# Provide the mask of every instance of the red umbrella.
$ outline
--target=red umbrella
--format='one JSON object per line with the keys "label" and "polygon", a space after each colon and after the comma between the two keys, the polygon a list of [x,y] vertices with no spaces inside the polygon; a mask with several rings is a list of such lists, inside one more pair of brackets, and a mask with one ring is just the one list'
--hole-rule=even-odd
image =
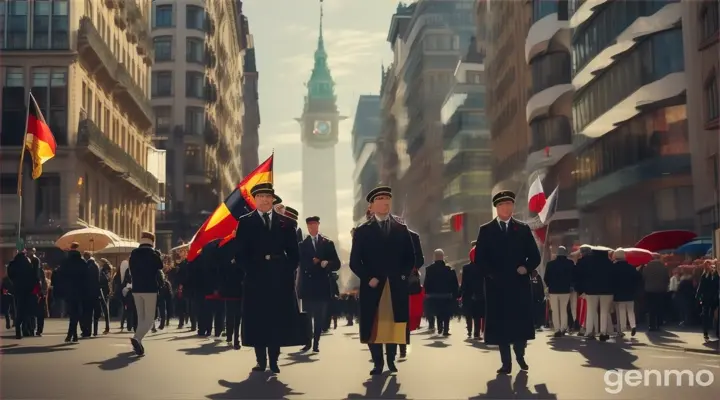
{"label": "red umbrella", "polygon": [[658,252],[663,250],[674,249],[679,247],[689,242],[697,237],[697,234],[690,231],[682,230],[667,230],[654,232],[644,237],[634,246],[635,248],[647,250],[651,252]]}
{"label": "red umbrella", "polygon": [[627,262],[633,266],[638,267],[646,264],[653,260],[653,253],[647,250],[639,248],[624,248],[625,258]]}

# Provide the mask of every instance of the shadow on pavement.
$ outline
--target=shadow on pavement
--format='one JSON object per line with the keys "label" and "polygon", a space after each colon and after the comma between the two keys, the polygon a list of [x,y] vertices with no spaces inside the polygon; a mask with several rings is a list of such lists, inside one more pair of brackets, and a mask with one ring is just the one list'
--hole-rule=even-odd
{"label": "shadow on pavement", "polygon": [[232,347],[227,345],[222,342],[218,341],[212,341],[193,348],[178,349],[178,351],[184,352],[188,355],[208,355],[219,354],[232,349]]}
{"label": "shadow on pavement", "polygon": [[472,347],[476,349],[483,350],[484,353],[490,352],[490,347],[486,344],[485,344],[483,340],[473,339],[465,339],[464,342],[469,346],[467,347]]}
{"label": "shadow on pavement", "polygon": [[567,352],[577,351],[587,360],[585,367],[596,368],[607,370],[618,369],[629,370],[638,368],[633,364],[639,357],[629,352],[634,346],[622,342],[610,343],[604,343],[596,341],[589,341],[569,339],[561,339],[559,340],[551,340],[549,343],[553,350]]}
{"label": "shadow on pavement", "polygon": [[68,343],[62,343],[53,345],[45,346],[20,346],[16,344],[12,345],[3,346],[0,350],[0,355],[12,355],[35,354],[52,353],[57,352],[75,350],[75,345]]}
{"label": "shadow on pavement", "polygon": [[426,347],[437,348],[444,348],[452,346],[440,340],[434,340],[434,342],[423,345]]}
{"label": "shadow on pavement", "polygon": [[293,353],[288,354],[287,358],[290,362],[279,366],[285,367],[297,364],[301,364],[312,363],[320,360],[316,358],[311,358],[311,354],[312,355],[316,353],[306,353],[299,352]]}
{"label": "shadow on pavement", "polygon": [[545,384],[539,384],[534,386],[535,392],[533,393],[528,386],[528,375],[524,370],[516,375],[514,383],[510,375],[499,375],[494,379],[487,382],[487,392],[474,397],[469,398],[468,400],[483,399],[549,399],[557,399],[557,394],[551,394]]}
{"label": "shadow on pavement", "polygon": [[654,345],[659,346],[682,347],[686,343],[682,340],[678,338],[680,337],[676,334],[668,331],[661,330],[657,331],[645,332],[649,342]]}
{"label": "shadow on pavement", "polygon": [[199,340],[203,340],[207,339],[196,334],[190,334],[192,335],[176,336],[169,338],[164,337],[155,339],[158,340],[176,341],[194,339]]}
{"label": "shadow on pavement", "polygon": [[118,354],[114,357],[103,361],[86,363],[85,365],[97,365],[100,370],[107,371],[113,371],[128,367],[131,364],[141,359],[141,357],[136,356],[134,352],[124,352]]}
{"label": "shadow on pavement", "polygon": [[720,340],[713,340],[715,341],[711,341],[703,343],[703,347],[704,347],[711,350],[720,351]]}
{"label": "shadow on pavement", "polygon": [[303,395],[304,393],[296,392],[275,377],[266,372],[260,373],[255,372],[250,374],[246,380],[236,383],[223,380],[219,380],[218,384],[227,390],[225,393],[213,394],[205,396],[210,399],[285,399],[291,395]]}
{"label": "shadow on pavement", "polygon": [[374,376],[362,384],[366,389],[366,393],[362,394],[352,393],[347,395],[346,400],[355,399],[407,399],[407,396],[399,393],[400,389],[400,385],[397,381],[397,376],[386,374]]}

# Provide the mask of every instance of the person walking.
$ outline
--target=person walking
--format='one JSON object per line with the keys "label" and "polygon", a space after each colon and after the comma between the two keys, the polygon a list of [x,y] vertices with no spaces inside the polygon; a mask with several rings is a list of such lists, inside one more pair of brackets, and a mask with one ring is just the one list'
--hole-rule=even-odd
{"label": "person walking", "polygon": [[145,355],[145,349],[141,341],[154,325],[159,286],[158,281],[159,272],[163,269],[163,263],[159,253],[154,247],[155,235],[150,232],[143,232],[139,241],[139,247],[131,252],[129,259],[129,268],[131,284],[138,320],[136,332],[130,340],[134,350],[139,357]]}

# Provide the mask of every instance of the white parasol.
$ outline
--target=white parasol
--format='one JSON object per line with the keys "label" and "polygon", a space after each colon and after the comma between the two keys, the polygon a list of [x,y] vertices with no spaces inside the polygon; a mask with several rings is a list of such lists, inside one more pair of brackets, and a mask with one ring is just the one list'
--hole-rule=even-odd
{"label": "white parasol", "polygon": [[82,228],[68,232],[55,241],[55,246],[64,250],[68,250],[73,242],[77,242],[79,245],[79,249],[85,251],[99,251],[104,249],[111,245],[121,242],[121,238],[112,232],[98,228]]}

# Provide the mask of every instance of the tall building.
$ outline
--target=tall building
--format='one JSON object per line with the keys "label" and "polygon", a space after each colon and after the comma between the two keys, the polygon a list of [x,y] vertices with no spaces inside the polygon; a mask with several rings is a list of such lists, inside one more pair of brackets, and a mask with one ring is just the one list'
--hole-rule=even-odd
{"label": "tall building", "polygon": [[76,228],[95,227],[111,231],[125,239],[136,241],[143,230],[154,230],[156,207],[162,196],[156,163],[148,162],[156,156],[151,141],[154,118],[148,95],[150,67],[153,61],[153,48],[149,32],[150,1],[0,1],[0,59],[2,106],[0,141],[1,263],[6,262],[14,249],[19,207],[16,191],[19,159],[26,121],[27,92],[31,90],[54,135],[58,146],[56,157],[43,165],[43,175],[35,181],[31,180],[27,156],[26,171],[23,177],[22,232],[27,246],[36,247],[50,264],[56,264],[63,251],[54,247],[54,241],[63,233]]}
{"label": "tall building", "polygon": [[525,45],[528,32],[532,23],[532,13],[533,3],[525,1],[489,1],[477,0],[476,13],[485,8],[488,29],[486,67],[488,96],[487,111],[494,157],[493,164],[493,192],[504,190],[512,190],[516,192],[518,205],[517,210],[522,220],[527,209],[527,173],[525,168],[530,148],[530,134],[526,114],[523,109],[532,93],[532,74],[526,60]]}
{"label": "tall building", "polygon": [[353,175],[354,187],[354,197],[353,219],[357,225],[365,221],[367,206],[365,197],[368,192],[378,185],[380,181],[377,163],[376,151],[377,147],[376,142],[381,129],[380,114],[380,95],[361,95],[358,100],[352,132],[352,138],[351,142],[355,168]]}
{"label": "tall building", "polygon": [[618,246],[631,244],[652,231],[667,229],[694,229],[693,195],[686,100],[688,85],[684,70],[683,29],[694,29],[695,25],[681,27],[683,5],[679,2],[663,0],[614,2],[571,1],[572,52],[574,96],[573,108],[574,142],[576,146],[576,164],[577,204],[581,214],[579,233],[581,242]]}
{"label": "tall building", "polygon": [[253,36],[250,32],[247,16],[242,15],[243,31],[247,33],[244,37],[246,42],[243,68],[244,70],[242,85],[244,108],[242,137],[240,155],[241,153],[242,170],[242,174],[246,176],[259,165],[259,157],[258,153],[259,143],[259,136],[260,116],[258,87],[259,73],[257,69],[256,56]]}
{"label": "tall building", "polygon": [[305,216],[316,215],[322,217],[323,233],[334,240],[338,239],[336,177],[335,172],[335,146],[338,141],[339,122],[345,118],[340,115],[337,106],[333,80],[328,64],[328,54],[324,48],[322,1],[320,7],[320,20],[318,42],[314,57],[314,65],[311,76],[307,84],[307,94],[304,100],[303,115],[297,119],[301,126],[302,150],[302,172],[303,206],[302,211]]}
{"label": "tall building", "polygon": [[239,149],[243,132],[242,120],[244,111],[242,88],[244,49],[242,23],[239,10],[240,2],[233,0],[212,1],[192,0],[153,0],[152,36],[155,52],[152,79],[152,103],[155,113],[156,140],[160,148],[167,149],[167,196],[161,205],[157,228],[164,247],[174,246],[179,240],[189,241],[206,218],[233,189],[242,178]]}
{"label": "tall building", "polygon": [[[444,183],[442,206],[443,226],[441,239],[438,244],[443,248],[448,259],[448,263],[459,267],[468,262],[469,243],[477,237],[478,227],[492,218],[492,152],[489,127],[487,126],[485,113],[486,101],[484,60],[483,45],[477,45],[474,37],[466,54],[458,63],[454,74],[456,82],[448,94],[441,111],[444,147],[443,157],[445,166],[443,179]],[[484,41],[485,37],[481,36],[478,41]]]}
{"label": "tall building", "polygon": [[[396,213],[404,214],[409,227],[419,233],[423,240],[424,251],[428,253],[441,242],[442,213],[441,208],[444,187],[443,176],[444,172],[441,109],[446,96],[454,81],[454,74],[458,61],[465,53],[475,29],[472,14],[473,0],[420,0],[408,7],[400,5],[390,27],[392,44],[402,40],[401,44],[394,44],[401,52],[402,64],[394,66],[397,82],[393,82],[388,91],[396,84],[398,89],[394,94],[392,106],[405,108],[394,113],[390,124],[393,128],[382,132],[390,135],[383,138],[384,159],[383,166],[388,165],[391,170],[380,173],[389,177],[388,183],[392,184],[396,199],[394,205]],[[402,27],[403,33],[402,38],[396,35]],[[410,14],[409,21],[404,15]]]}
{"label": "tall building", "polygon": [[719,22],[720,18],[718,10],[719,6],[718,1],[697,1],[683,0],[683,28],[687,87],[687,110],[689,138],[692,161],[692,166],[695,206],[699,231],[701,235],[709,235],[720,227],[720,107],[720,93],[718,89],[718,74],[720,70]]}
{"label": "tall building", "polygon": [[575,163],[572,141],[572,107],[574,88],[572,82],[571,53],[571,31],[568,19],[568,0],[532,0],[532,25],[529,30],[525,42],[525,56],[531,70],[532,89],[526,105],[526,116],[530,129],[530,141],[525,167],[527,178],[526,184],[530,185],[535,179],[540,178],[548,196],[557,186],[559,190],[557,211],[550,226],[548,246],[566,245],[570,248],[577,243],[578,213],[576,207],[576,197],[574,177]]}

